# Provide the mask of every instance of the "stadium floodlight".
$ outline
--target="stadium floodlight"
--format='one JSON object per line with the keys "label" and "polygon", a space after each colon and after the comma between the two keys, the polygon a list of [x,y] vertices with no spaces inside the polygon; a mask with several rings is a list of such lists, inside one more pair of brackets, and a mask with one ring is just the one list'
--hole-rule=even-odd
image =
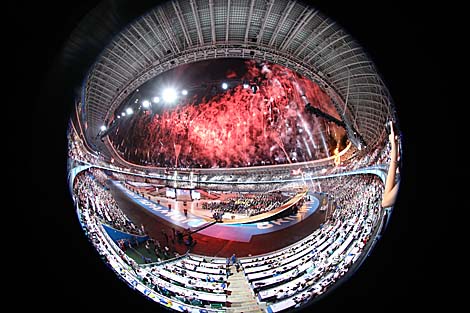
{"label": "stadium floodlight", "polygon": [[129,107],[129,108],[126,109],[127,116],[128,115],[132,115],[133,113],[133,109]]}
{"label": "stadium floodlight", "polygon": [[223,83],[222,84],[222,89],[226,90],[228,88],[228,84],[225,82]]}
{"label": "stadium floodlight", "polygon": [[160,102],[160,98],[157,96],[156,96],[151,100],[155,103],[159,103]]}
{"label": "stadium floodlight", "polygon": [[107,129],[105,125],[102,125],[100,128],[102,132],[103,130],[103,132],[107,130],[105,129]]}
{"label": "stadium floodlight", "polygon": [[149,107],[151,103],[149,102],[151,101],[145,100],[142,102],[142,106],[145,108],[149,108]]}
{"label": "stadium floodlight", "polygon": [[163,90],[162,97],[165,102],[170,103],[174,102],[177,98],[177,94],[175,89],[171,88],[167,88]]}
{"label": "stadium floodlight", "polygon": [[185,89],[183,89],[181,93],[183,94],[181,95],[187,95],[188,93],[189,92]]}

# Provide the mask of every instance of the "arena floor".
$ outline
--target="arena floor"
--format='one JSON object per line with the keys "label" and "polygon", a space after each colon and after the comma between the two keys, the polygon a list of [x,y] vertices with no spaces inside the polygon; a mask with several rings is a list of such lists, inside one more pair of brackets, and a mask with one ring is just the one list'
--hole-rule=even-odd
{"label": "arena floor", "polygon": [[[215,224],[191,235],[196,243],[191,249],[192,253],[209,256],[228,257],[235,253],[238,257],[263,254],[279,249],[294,243],[312,233],[325,219],[325,214],[332,212],[319,210],[319,197],[309,193],[309,199],[296,214],[283,217],[275,217],[271,220],[251,224],[233,225]],[[172,216],[184,216],[183,210],[184,206],[182,202],[169,199],[152,197],[148,200],[130,192],[118,184],[109,181],[108,185],[113,196],[124,213],[128,216],[138,225],[142,224],[150,236],[179,254],[185,254],[189,248],[184,244],[172,240],[173,228],[184,233],[189,227],[192,232],[208,223],[202,216],[209,215],[207,210],[203,210],[194,202],[187,202],[189,222],[185,224],[177,218],[171,219],[165,214],[157,214],[145,204],[155,204],[159,201],[159,208],[167,207],[171,204]],[[170,237],[167,244],[163,231]]]}

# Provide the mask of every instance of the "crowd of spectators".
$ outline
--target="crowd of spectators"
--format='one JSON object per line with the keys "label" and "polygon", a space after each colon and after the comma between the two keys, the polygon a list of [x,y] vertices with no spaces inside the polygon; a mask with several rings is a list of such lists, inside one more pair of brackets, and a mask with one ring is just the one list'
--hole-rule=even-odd
{"label": "crowd of spectators", "polygon": [[[120,246],[115,244],[106,234],[102,227],[100,227],[101,223],[98,218],[94,215],[92,211],[84,207],[80,207],[80,216],[84,230],[86,234],[103,260],[120,276],[135,288],[138,283],[138,281],[151,287],[152,283],[148,276],[144,274],[138,263],[132,258],[126,255],[125,250],[122,250]],[[154,288],[161,295],[166,295],[164,287],[162,288]],[[185,308],[184,312],[189,312],[189,308]],[[154,279],[158,279],[156,276]]]}
{"label": "crowd of spectators", "polygon": [[[371,239],[380,215],[380,202],[383,191],[383,184],[377,176],[370,174],[334,177],[318,180],[322,190],[334,204],[335,209],[327,220],[313,233],[305,239],[282,251],[267,254],[262,257],[239,262],[258,297],[274,308],[278,307],[297,307],[325,292],[337,281],[347,273],[358,259]],[[209,297],[213,294],[223,293],[227,285],[225,274],[228,266],[222,263],[214,264],[205,260],[192,260],[191,255],[174,262],[156,265],[149,270],[145,270],[134,261],[124,255],[125,247],[118,245],[121,249],[114,255],[98,229],[96,221],[106,222],[116,228],[131,233],[142,235],[144,230],[130,222],[116,204],[105,184],[107,177],[103,171],[96,169],[83,172],[77,176],[74,186],[87,233],[100,254],[110,263],[116,263],[118,256],[127,263],[140,281],[158,293],[184,304],[201,307],[210,306],[211,301],[201,299],[201,295]],[[278,193],[258,197],[230,199],[228,202],[242,207],[253,202],[264,203],[277,199],[282,201],[282,194]],[[255,268],[267,267],[267,276],[259,275]],[[259,278],[250,278],[249,273],[255,273]],[[298,266],[288,266],[296,262],[300,262]],[[271,278],[282,278],[271,283]]]}
{"label": "crowd of spectators", "polygon": [[98,154],[88,152],[83,141],[72,126],[70,123],[67,134],[68,144],[68,157],[73,160],[83,162],[91,163],[95,163],[101,160]]}
{"label": "crowd of spectators", "polygon": [[98,169],[94,169],[91,171],[85,171],[78,174],[74,183],[74,194],[76,195],[79,205],[88,210],[90,210],[90,214],[96,216],[103,222],[110,225],[114,228],[130,234],[144,236],[145,234],[141,227],[137,227],[126,215],[119,207],[106,185],[102,184],[105,178],[103,173]]}
{"label": "crowd of spectators", "polygon": [[244,195],[243,194],[239,197],[234,198],[219,202],[204,202],[202,205],[202,209],[210,210],[213,214],[222,215],[225,213],[231,213],[249,216],[254,216],[275,209],[284,203],[289,197],[280,192],[273,192],[269,193]]}
{"label": "crowd of spectators", "polygon": [[[311,299],[325,292],[333,283],[346,274],[370,240],[375,227],[378,223],[380,204],[383,188],[382,182],[374,175],[354,175],[356,176],[322,179],[321,182],[322,188],[329,196],[329,201],[333,201],[336,208],[330,218],[316,231],[305,240],[296,244],[286,251],[270,254],[242,263],[245,273],[255,273],[258,279],[250,279],[250,274],[246,275],[252,283],[253,288],[260,299],[272,306],[273,312],[293,306],[297,307]],[[297,266],[293,269],[285,261],[298,259],[303,255],[304,257],[298,261],[306,266]],[[284,275],[281,281],[275,280],[276,276],[280,277]],[[261,273],[255,268],[259,268],[266,271]]]}
{"label": "crowd of spectators", "polygon": [[[209,300],[211,294],[224,294],[228,285],[226,276],[227,270],[227,266],[221,263],[217,264],[206,261],[197,261],[191,258],[191,255],[162,265],[155,264],[145,268],[144,274],[148,281],[149,287],[169,297],[186,304],[202,307],[208,305],[212,302],[201,298],[201,295],[209,295]],[[168,283],[178,285],[184,288],[178,290],[176,289],[168,288]],[[205,273],[203,268],[212,269],[215,273]]]}
{"label": "crowd of spectators", "polygon": [[388,163],[389,159],[390,151],[390,144],[386,141],[386,137],[382,136],[379,140],[377,144],[372,148],[364,150],[359,150],[352,146],[350,150],[345,153],[341,158],[341,166],[331,168],[331,172],[349,171],[354,170],[365,167],[377,165],[382,165]]}
{"label": "crowd of spectators", "polygon": [[[141,265],[125,253],[126,247],[122,246],[120,242],[114,243],[101,226],[101,220],[91,209],[84,206],[79,206],[80,217],[85,233],[92,243],[103,260],[130,284],[134,287],[138,284],[144,284],[158,294],[181,304],[184,312],[189,312],[193,309],[190,306],[202,307],[207,306],[208,312],[213,312],[210,309],[210,302],[201,299],[201,295],[212,295],[222,294],[223,304],[225,304],[226,297],[225,290],[228,285],[225,276],[225,265],[215,265],[224,267],[223,275],[217,275],[192,271],[191,269],[185,270],[180,267],[176,266],[175,262],[165,263],[161,264],[160,259],[156,266],[148,264],[148,268]],[[170,275],[177,275],[182,278],[187,277],[187,285],[181,285],[172,280]],[[156,241],[154,245],[159,245]],[[144,294],[149,296],[149,292]],[[191,305],[188,307],[183,305]],[[201,261],[201,266],[204,266]]]}
{"label": "crowd of spectators", "polygon": [[[122,239],[117,241],[118,246],[125,252],[132,248],[134,253],[138,255],[143,263],[153,262],[154,260],[160,261],[174,257],[176,252],[169,248],[168,242],[162,244],[155,238],[149,237],[143,225],[137,226],[119,207],[106,184],[109,178],[104,171],[98,168],[91,168],[86,171],[79,174],[75,181],[74,192],[78,200],[80,206],[85,210],[89,210],[91,216],[95,217],[104,223],[114,228],[131,235],[136,235],[126,239]],[[136,236],[148,236],[148,239],[144,241],[138,241]]]}

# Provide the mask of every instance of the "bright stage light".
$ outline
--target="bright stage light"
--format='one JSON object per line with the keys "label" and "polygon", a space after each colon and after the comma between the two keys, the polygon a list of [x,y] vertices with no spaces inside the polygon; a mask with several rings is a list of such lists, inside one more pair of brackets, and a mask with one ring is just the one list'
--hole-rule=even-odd
{"label": "bright stage light", "polygon": [[129,108],[126,109],[127,116],[128,115],[132,115],[133,113],[133,109],[129,107]]}
{"label": "bright stage light", "polygon": [[223,84],[222,82],[222,89],[226,90],[228,88],[228,84],[224,82]]}
{"label": "bright stage light", "polygon": [[123,117],[127,115],[125,114],[127,113],[123,112],[121,114]]}
{"label": "bright stage light", "polygon": [[149,108],[150,104],[150,101],[146,100],[145,99],[142,103],[142,106],[145,108]]}
{"label": "bright stage light", "polygon": [[189,92],[185,89],[183,89],[181,93],[183,94],[181,95],[187,95],[188,93]]}
{"label": "bright stage light", "polygon": [[105,125],[103,125],[100,127],[101,131],[105,131],[107,129]]}
{"label": "bright stage light", "polygon": [[177,94],[176,91],[172,88],[165,88],[167,89],[163,90],[162,97],[165,102],[170,103],[174,102],[177,98]]}
{"label": "bright stage light", "polygon": [[155,103],[159,103],[160,102],[160,98],[157,96],[155,97],[151,100]]}

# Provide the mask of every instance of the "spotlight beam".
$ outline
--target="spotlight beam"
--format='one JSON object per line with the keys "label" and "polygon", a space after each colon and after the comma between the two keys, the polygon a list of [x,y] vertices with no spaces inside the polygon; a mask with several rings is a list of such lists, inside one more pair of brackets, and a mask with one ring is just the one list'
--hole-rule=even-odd
{"label": "spotlight beam", "polygon": [[162,98],[164,102],[171,103],[175,102],[177,98],[177,93],[175,89],[171,88],[167,88],[163,90],[162,94]]}

